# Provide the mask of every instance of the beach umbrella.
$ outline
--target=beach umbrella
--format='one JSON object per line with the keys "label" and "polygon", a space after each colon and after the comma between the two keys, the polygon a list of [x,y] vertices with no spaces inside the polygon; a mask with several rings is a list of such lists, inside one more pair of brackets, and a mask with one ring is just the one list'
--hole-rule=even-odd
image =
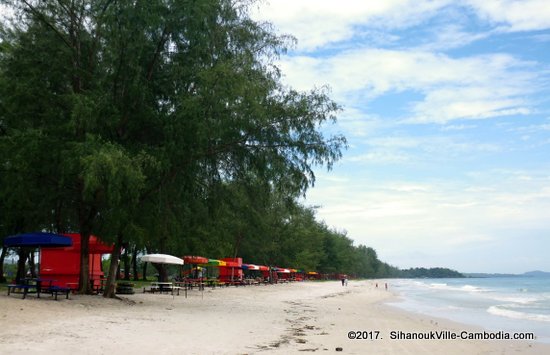
{"label": "beach umbrella", "polygon": [[201,263],[201,265],[208,266],[226,266],[226,262],[221,260],[213,259],[208,259],[208,262],[204,263]]}
{"label": "beach umbrella", "polygon": [[18,270],[16,278],[16,282],[20,282],[20,279],[24,277],[24,270],[25,260],[30,249],[42,248],[63,247],[71,246],[72,242],[71,238],[59,234],[43,232],[36,232],[32,233],[27,233],[6,237],[3,243],[4,247],[10,247],[19,248],[19,255]]}
{"label": "beach umbrella", "polygon": [[165,254],[147,254],[149,255],[144,255],[141,259],[142,261],[147,262],[162,264],[171,264],[182,265],[184,264],[184,260],[174,256]]}
{"label": "beach umbrella", "polygon": [[237,263],[239,262],[231,261],[224,261],[225,263],[225,265],[220,265],[223,266],[234,268],[241,268],[242,266],[242,264]]}
{"label": "beach umbrella", "polygon": [[27,247],[31,248],[50,247],[62,247],[71,246],[72,242],[71,238],[61,235],[52,233],[40,232],[35,233],[28,233],[11,236],[4,238],[4,247]]}
{"label": "beach umbrella", "polygon": [[[146,262],[148,262],[158,264],[165,264],[182,265],[184,264],[184,260],[180,258],[171,255],[163,254],[149,254],[141,257],[141,261]],[[162,277],[160,271],[158,277],[159,281],[164,281],[166,280],[162,280]],[[180,268],[180,275],[181,273],[181,266]]]}
{"label": "beach umbrella", "polygon": [[183,256],[184,263],[187,264],[204,264],[208,263],[208,258],[200,256]]}
{"label": "beach umbrella", "polygon": [[260,266],[252,264],[242,264],[242,269],[245,270],[260,270]]}

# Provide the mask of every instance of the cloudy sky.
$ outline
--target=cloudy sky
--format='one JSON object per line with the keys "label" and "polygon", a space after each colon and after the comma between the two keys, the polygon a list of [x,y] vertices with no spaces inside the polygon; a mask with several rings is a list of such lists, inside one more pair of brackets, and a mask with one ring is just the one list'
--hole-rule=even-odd
{"label": "cloudy sky", "polygon": [[334,99],[344,107],[337,124],[326,128],[327,133],[341,132],[348,138],[349,148],[331,173],[318,169],[316,187],[308,192],[306,204],[321,206],[317,215],[330,226],[345,231],[355,242],[375,248],[382,260],[401,268],[445,266],[465,272],[522,272],[537,269],[550,270],[550,2],[546,0],[338,0],[269,0],[253,12],[254,19],[272,22],[278,32],[295,36],[299,43],[278,63],[283,72],[285,83],[300,90],[329,85]]}

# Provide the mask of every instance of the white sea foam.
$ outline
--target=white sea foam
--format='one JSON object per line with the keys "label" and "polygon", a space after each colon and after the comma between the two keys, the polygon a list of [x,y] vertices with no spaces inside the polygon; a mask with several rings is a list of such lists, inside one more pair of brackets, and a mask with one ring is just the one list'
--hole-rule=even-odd
{"label": "white sea foam", "polygon": [[494,296],[492,298],[498,301],[505,302],[510,302],[524,305],[529,304],[531,304],[541,300],[541,298],[535,297],[524,297],[516,296],[518,297],[510,296]]}
{"label": "white sea foam", "polygon": [[464,291],[473,292],[484,292],[488,291],[487,289],[483,289],[483,288],[470,285],[465,285],[460,288],[460,289]]}
{"label": "white sea foam", "polygon": [[468,292],[488,292],[491,290],[471,285],[455,286],[451,286],[446,283],[431,283],[427,286],[432,289],[445,290],[453,291]]}
{"label": "white sea foam", "polygon": [[517,319],[522,319],[539,321],[550,322],[550,315],[534,314],[529,313],[516,311],[503,308],[504,304],[500,306],[492,306],[487,309],[487,312],[494,315]]}

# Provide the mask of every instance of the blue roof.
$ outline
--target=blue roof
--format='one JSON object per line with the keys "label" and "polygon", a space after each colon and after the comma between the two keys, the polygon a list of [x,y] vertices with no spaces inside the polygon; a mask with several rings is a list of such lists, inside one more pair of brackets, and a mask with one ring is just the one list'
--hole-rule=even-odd
{"label": "blue roof", "polygon": [[39,232],[34,233],[29,233],[21,234],[13,236],[6,237],[4,240],[4,247],[57,247],[72,246],[72,239],[69,237],[57,234],[51,233]]}

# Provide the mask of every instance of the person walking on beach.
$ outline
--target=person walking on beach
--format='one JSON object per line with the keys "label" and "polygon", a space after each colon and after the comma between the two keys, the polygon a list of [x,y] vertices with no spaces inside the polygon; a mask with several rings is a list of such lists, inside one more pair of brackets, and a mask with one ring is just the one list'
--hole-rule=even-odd
{"label": "person walking on beach", "polygon": [[346,285],[345,284],[345,277],[343,276],[342,275],[341,280],[342,286]]}

